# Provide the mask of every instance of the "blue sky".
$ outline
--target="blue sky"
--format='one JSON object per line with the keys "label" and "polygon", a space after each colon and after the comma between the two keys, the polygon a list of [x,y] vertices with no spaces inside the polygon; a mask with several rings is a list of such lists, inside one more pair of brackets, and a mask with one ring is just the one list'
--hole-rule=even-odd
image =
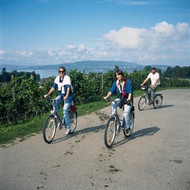
{"label": "blue sky", "polygon": [[84,60],[118,60],[146,64],[190,65],[190,0],[85,0],[0,0],[1,13],[0,50],[0,64],[19,64],[30,65],[55,64],[67,62],[72,62]]}

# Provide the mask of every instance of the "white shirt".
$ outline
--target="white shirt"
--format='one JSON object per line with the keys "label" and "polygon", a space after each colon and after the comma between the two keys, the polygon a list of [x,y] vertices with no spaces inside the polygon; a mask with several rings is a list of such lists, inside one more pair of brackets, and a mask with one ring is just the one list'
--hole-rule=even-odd
{"label": "white shirt", "polygon": [[62,82],[60,80],[60,76],[57,76],[55,80],[54,79],[54,83],[56,83],[58,87],[59,92],[61,90],[63,94],[65,93],[64,88],[65,85],[70,85],[71,87],[71,91],[72,89],[72,87],[70,77],[67,75],[65,75]]}
{"label": "white shirt", "polygon": [[151,71],[151,73],[149,73],[148,77],[146,78],[151,79],[151,85],[154,85],[157,79],[158,79],[158,81],[156,85],[156,86],[159,85],[160,85],[160,78],[159,73],[156,72],[154,75]]}

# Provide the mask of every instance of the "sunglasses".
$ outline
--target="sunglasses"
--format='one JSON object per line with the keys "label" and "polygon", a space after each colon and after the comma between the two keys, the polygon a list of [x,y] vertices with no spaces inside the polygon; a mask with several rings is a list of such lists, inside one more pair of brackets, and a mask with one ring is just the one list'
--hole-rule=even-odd
{"label": "sunglasses", "polygon": [[64,73],[64,71],[59,71],[59,73]]}

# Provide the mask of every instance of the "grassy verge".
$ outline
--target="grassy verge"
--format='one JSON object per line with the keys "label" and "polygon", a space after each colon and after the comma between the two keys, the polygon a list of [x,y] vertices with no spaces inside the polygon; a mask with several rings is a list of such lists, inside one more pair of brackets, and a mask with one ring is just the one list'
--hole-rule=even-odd
{"label": "grassy verge", "polygon": [[[26,122],[13,125],[9,126],[1,126],[0,129],[0,144],[9,143],[13,142],[15,139],[19,138],[19,141],[23,141],[26,137],[31,136],[35,133],[37,133],[41,131],[46,118],[49,115],[47,114],[44,115],[40,117],[35,117],[30,120],[26,121]],[[77,106],[78,108],[78,115],[81,116],[101,109],[105,107],[110,105],[110,102],[105,101],[101,100],[101,101],[92,102],[90,103],[84,104]],[[137,97],[142,95],[143,93],[144,92],[139,90],[134,92],[134,97]],[[159,91],[161,90],[172,89],[179,89],[177,88],[172,88],[160,88]],[[181,89],[190,89],[190,87],[186,88],[179,88]]]}

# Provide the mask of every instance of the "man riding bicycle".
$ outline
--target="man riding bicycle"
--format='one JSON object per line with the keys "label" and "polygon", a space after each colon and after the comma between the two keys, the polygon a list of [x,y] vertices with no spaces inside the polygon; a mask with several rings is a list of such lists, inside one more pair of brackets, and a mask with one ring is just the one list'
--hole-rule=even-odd
{"label": "man riding bicycle", "polygon": [[65,134],[69,134],[70,132],[70,126],[69,109],[72,102],[74,98],[73,93],[70,77],[67,75],[66,74],[66,68],[62,66],[60,66],[58,72],[59,70],[59,74],[54,81],[54,83],[52,87],[47,94],[44,95],[45,98],[47,98],[50,94],[54,92],[55,89],[58,89],[58,93],[59,95],[54,99],[56,100],[54,104],[53,102],[53,105],[58,113],[58,105],[64,101],[63,113],[64,117],[63,119],[65,122],[66,130]]}
{"label": "man riding bicycle", "polygon": [[111,107],[112,111],[112,115],[116,114],[117,110],[117,107],[123,107],[123,116],[125,119],[126,126],[126,130],[130,130],[130,114],[133,104],[133,88],[132,83],[130,79],[126,79],[125,80],[123,71],[119,70],[120,71],[116,71],[115,74],[116,81],[113,83],[111,88],[107,95],[107,96],[104,97],[104,99],[108,99],[112,94],[118,94],[118,97],[112,102]]}
{"label": "man riding bicycle", "polygon": [[148,92],[150,100],[150,104],[152,104],[154,96],[155,96],[155,92],[157,91],[160,86],[160,77],[158,72],[156,72],[156,68],[154,66],[152,69],[152,72],[150,73],[149,74],[146,79],[145,79],[141,85],[142,87],[150,78],[151,82],[151,85],[149,89],[148,88]]}

